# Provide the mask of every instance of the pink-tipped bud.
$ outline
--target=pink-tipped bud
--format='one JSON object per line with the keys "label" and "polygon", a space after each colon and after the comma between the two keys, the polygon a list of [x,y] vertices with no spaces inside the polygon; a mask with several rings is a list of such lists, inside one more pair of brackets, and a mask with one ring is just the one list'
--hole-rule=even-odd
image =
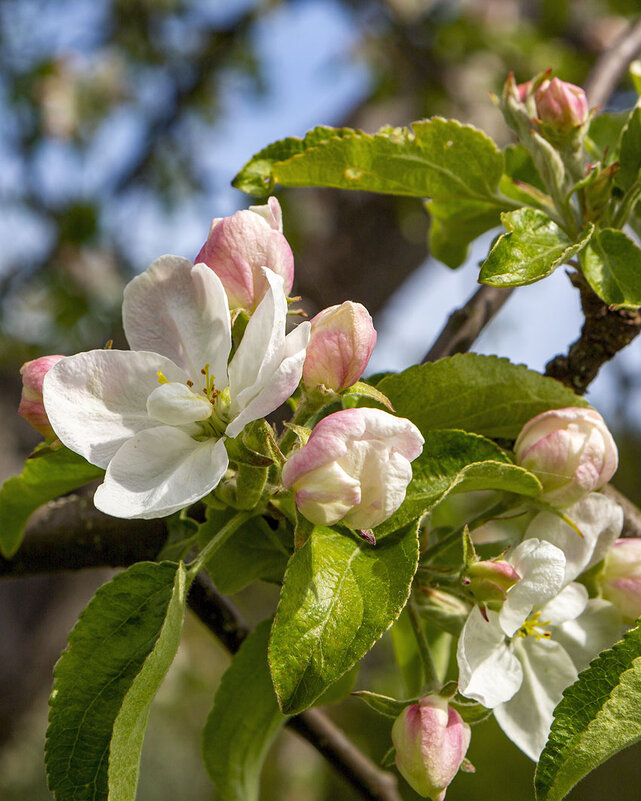
{"label": "pink-tipped bud", "polygon": [[585,124],[588,118],[588,103],[585,93],[582,88],[567,82],[562,81],[555,77],[551,80],[544,80],[535,92],[535,99],[538,117],[546,125],[560,133],[568,133],[574,129]]}
{"label": "pink-tipped bud", "polygon": [[364,372],[376,342],[377,335],[367,309],[362,304],[349,301],[342,304],[329,307],[318,313],[311,321],[311,333],[303,369],[303,381],[306,387],[313,388],[321,385],[339,392],[356,383]]}
{"label": "pink-tipped bud", "polygon": [[515,444],[516,462],[538,476],[543,488],[541,499],[554,507],[561,508],[574,504],[591,492],[602,488],[614,474],[618,465],[618,453],[616,445],[601,415],[592,409],[570,407],[545,412],[528,421],[520,432]]}
{"label": "pink-tipped bud", "polygon": [[417,793],[423,797],[441,801],[445,796],[446,790],[460,768],[470,743],[471,730],[456,710],[448,706],[447,700],[439,696],[432,695],[423,698],[416,704],[406,707],[394,723],[392,729],[392,739],[396,752],[396,763],[400,773]]}
{"label": "pink-tipped bud", "polygon": [[42,391],[44,377],[51,367],[65,357],[60,355],[48,355],[25,363],[19,371],[22,376],[23,388],[18,413],[47,439],[53,439],[55,435],[44,407]]}
{"label": "pink-tipped bud", "polygon": [[262,269],[266,267],[283,277],[285,294],[291,291],[294,274],[294,258],[290,247],[282,232],[282,215],[280,206],[276,198],[270,197],[268,204],[239,211],[229,217],[213,219],[207,240],[196,257],[195,263],[204,263],[214,271],[223,283],[231,309],[241,308],[253,312],[267,292],[268,284]]}
{"label": "pink-tipped bud", "polygon": [[518,94],[521,103],[525,103],[530,92],[531,92],[532,84],[532,80],[522,83],[516,85],[516,90]]}
{"label": "pink-tipped bud", "polygon": [[619,609],[626,623],[633,624],[641,614],[641,539],[623,538],[616,541],[608,551],[606,556],[602,573],[599,579],[602,591],[603,597]]}
{"label": "pink-tipped bud", "polygon": [[465,571],[463,581],[479,603],[504,602],[507,591],[517,583],[521,578],[518,572],[508,563],[502,560],[494,561],[489,560],[477,562],[468,566]]}
{"label": "pink-tipped bud", "polygon": [[353,529],[371,529],[386,520],[402,503],[412,475],[410,462],[422,452],[423,438],[413,422],[373,408],[356,408],[336,412],[321,420],[314,428],[305,446],[291,456],[283,468],[282,476],[285,487],[294,489],[297,508],[309,521],[317,525],[331,525],[340,522]]}

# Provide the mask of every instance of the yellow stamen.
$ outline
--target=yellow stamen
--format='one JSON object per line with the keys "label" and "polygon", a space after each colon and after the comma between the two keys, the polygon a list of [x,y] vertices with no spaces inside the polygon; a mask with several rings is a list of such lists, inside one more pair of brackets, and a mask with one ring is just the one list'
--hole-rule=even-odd
{"label": "yellow stamen", "polygon": [[158,382],[160,385],[169,383],[168,379],[166,378],[161,370],[160,370],[158,371],[157,372],[157,376]]}
{"label": "yellow stamen", "polygon": [[551,624],[550,621],[540,621],[540,610],[528,618],[517,632],[517,636],[524,638],[528,636],[533,636],[538,642],[542,639],[550,639],[551,635],[550,631],[540,631],[541,627]]}
{"label": "yellow stamen", "polygon": [[200,371],[203,376],[205,376],[206,384],[202,391],[211,402],[213,403],[219,392],[215,390],[215,376],[210,373],[210,365],[206,364]]}

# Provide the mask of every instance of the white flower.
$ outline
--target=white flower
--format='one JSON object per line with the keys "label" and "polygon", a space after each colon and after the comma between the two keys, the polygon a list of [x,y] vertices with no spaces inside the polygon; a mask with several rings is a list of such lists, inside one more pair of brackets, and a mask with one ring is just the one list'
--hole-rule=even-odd
{"label": "white flower", "polygon": [[237,436],[247,423],[265,416],[287,400],[300,381],[310,326],[305,322],[285,336],[287,305],[282,278],[265,269],[269,289],[250,320],[241,342],[230,363],[231,335],[228,301],[219,278],[208,267],[173,256],[163,256],[126,286],[123,305],[123,324],[132,351],[98,350],[78,354],[60,361],[46,376],[44,391],[45,409],[60,441],[92,463],[107,469],[105,479],[93,498],[98,509],[114,516],[128,518],[150,518],[168,515],[203,497],[217,485],[229,467],[224,438]]}
{"label": "white flower", "polygon": [[622,528],[621,509],[606,497],[594,494],[567,510],[568,516],[576,523],[583,537],[553,513],[538,514],[527,529],[528,537],[506,558],[522,578],[510,589],[500,612],[488,612],[486,621],[477,607],[473,609],[463,629],[458,645],[459,685],[461,693],[492,709],[501,728],[527,755],[536,760],[545,744],[556,707],[565,689],[599,652],[617,640],[621,631],[621,616],[611,604],[601,600],[589,600],[586,589],[572,580],[599,560]]}

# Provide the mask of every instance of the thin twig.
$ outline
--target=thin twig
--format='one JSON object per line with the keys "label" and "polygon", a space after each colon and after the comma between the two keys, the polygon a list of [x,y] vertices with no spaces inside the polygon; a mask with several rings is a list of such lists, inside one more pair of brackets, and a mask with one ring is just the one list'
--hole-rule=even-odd
{"label": "thin twig", "polygon": [[422,363],[435,361],[441,358],[468,351],[483,329],[502,307],[509,297],[513,290],[482,285],[462,308],[454,310],[432,346],[424,358]]}
{"label": "thin twig", "polygon": [[[9,577],[101,566],[125,567],[139,561],[155,560],[167,536],[163,520],[121,520],[117,521],[95,509],[91,499],[92,492],[83,491],[48,503],[32,517],[26,529],[23,544],[13,560],[0,559],[0,576]],[[303,737],[368,801],[401,801],[395,775],[381,769],[353,744],[340,729],[318,709],[310,709],[290,719],[287,725]],[[249,628],[236,608],[228,599],[218,593],[207,574],[201,572],[192,583],[188,599],[190,608],[231,654],[235,653],[249,632]]]}
{"label": "thin twig", "polygon": [[602,106],[606,104],[631,61],[641,52],[641,17],[636,22],[621,33],[609,48],[602,53],[596,62],[585,82],[584,87],[591,106]]}

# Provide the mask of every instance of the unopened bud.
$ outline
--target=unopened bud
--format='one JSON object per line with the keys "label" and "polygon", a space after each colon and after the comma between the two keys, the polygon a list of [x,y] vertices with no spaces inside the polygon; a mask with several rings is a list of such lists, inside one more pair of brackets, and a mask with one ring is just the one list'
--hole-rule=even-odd
{"label": "unopened bud", "polygon": [[437,801],[444,799],[447,788],[460,768],[469,746],[471,734],[470,729],[456,710],[448,706],[447,700],[434,694],[421,699],[418,703],[406,707],[394,723],[392,729],[392,739],[396,752],[396,763],[400,773],[419,795]]}
{"label": "unopened bud", "polygon": [[376,342],[377,335],[367,309],[362,304],[349,301],[330,307],[323,310],[312,319],[310,340],[307,349],[303,372],[303,382],[309,389],[321,385],[339,392],[357,382],[364,372]]}
{"label": "unopened bud", "polygon": [[519,434],[515,444],[516,462],[538,476],[543,488],[540,498],[551,506],[562,508],[572,505],[590,493],[603,487],[616,471],[618,464],[618,454],[616,445],[602,417],[593,409],[569,407],[545,412],[528,421]]}
{"label": "unopened bud", "polygon": [[477,562],[468,566],[465,571],[463,581],[479,603],[504,602],[507,591],[517,583],[521,578],[519,574],[508,562],[501,560],[494,561],[489,560]]}
{"label": "unopened bud", "polygon": [[331,525],[340,522],[353,529],[370,529],[386,520],[402,503],[412,475],[410,462],[422,452],[423,438],[413,422],[373,408],[355,408],[337,412],[322,419],[314,428],[306,445],[292,455],[284,466],[282,476],[285,487],[294,489],[296,503],[303,516],[316,525]]}
{"label": "unopened bud", "polygon": [[641,614],[641,539],[623,538],[616,541],[607,553],[599,582],[601,586],[603,597],[619,609],[626,623],[633,624]]}
{"label": "unopened bud", "polygon": [[47,439],[53,439],[55,435],[44,407],[42,391],[44,377],[50,368],[64,357],[60,355],[48,355],[25,363],[19,371],[22,376],[23,388],[18,413]]}
{"label": "unopened bud", "polygon": [[551,80],[543,81],[535,93],[535,98],[538,117],[542,123],[559,133],[569,133],[574,129],[584,125],[588,118],[588,102],[583,89],[570,83],[562,81],[555,77]]}
{"label": "unopened bud", "polygon": [[282,214],[278,201],[272,197],[267,204],[239,211],[229,217],[213,219],[207,240],[196,257],[195,263],[203,263],[210,267],[221,280],[229,301],[230,309],[243,308],[251,312],[255,310],[269,287],[263,271],[264,266],[283,277],[285,294],[291,291],[294,274],[294,261],[291,249],[282,232]]}

